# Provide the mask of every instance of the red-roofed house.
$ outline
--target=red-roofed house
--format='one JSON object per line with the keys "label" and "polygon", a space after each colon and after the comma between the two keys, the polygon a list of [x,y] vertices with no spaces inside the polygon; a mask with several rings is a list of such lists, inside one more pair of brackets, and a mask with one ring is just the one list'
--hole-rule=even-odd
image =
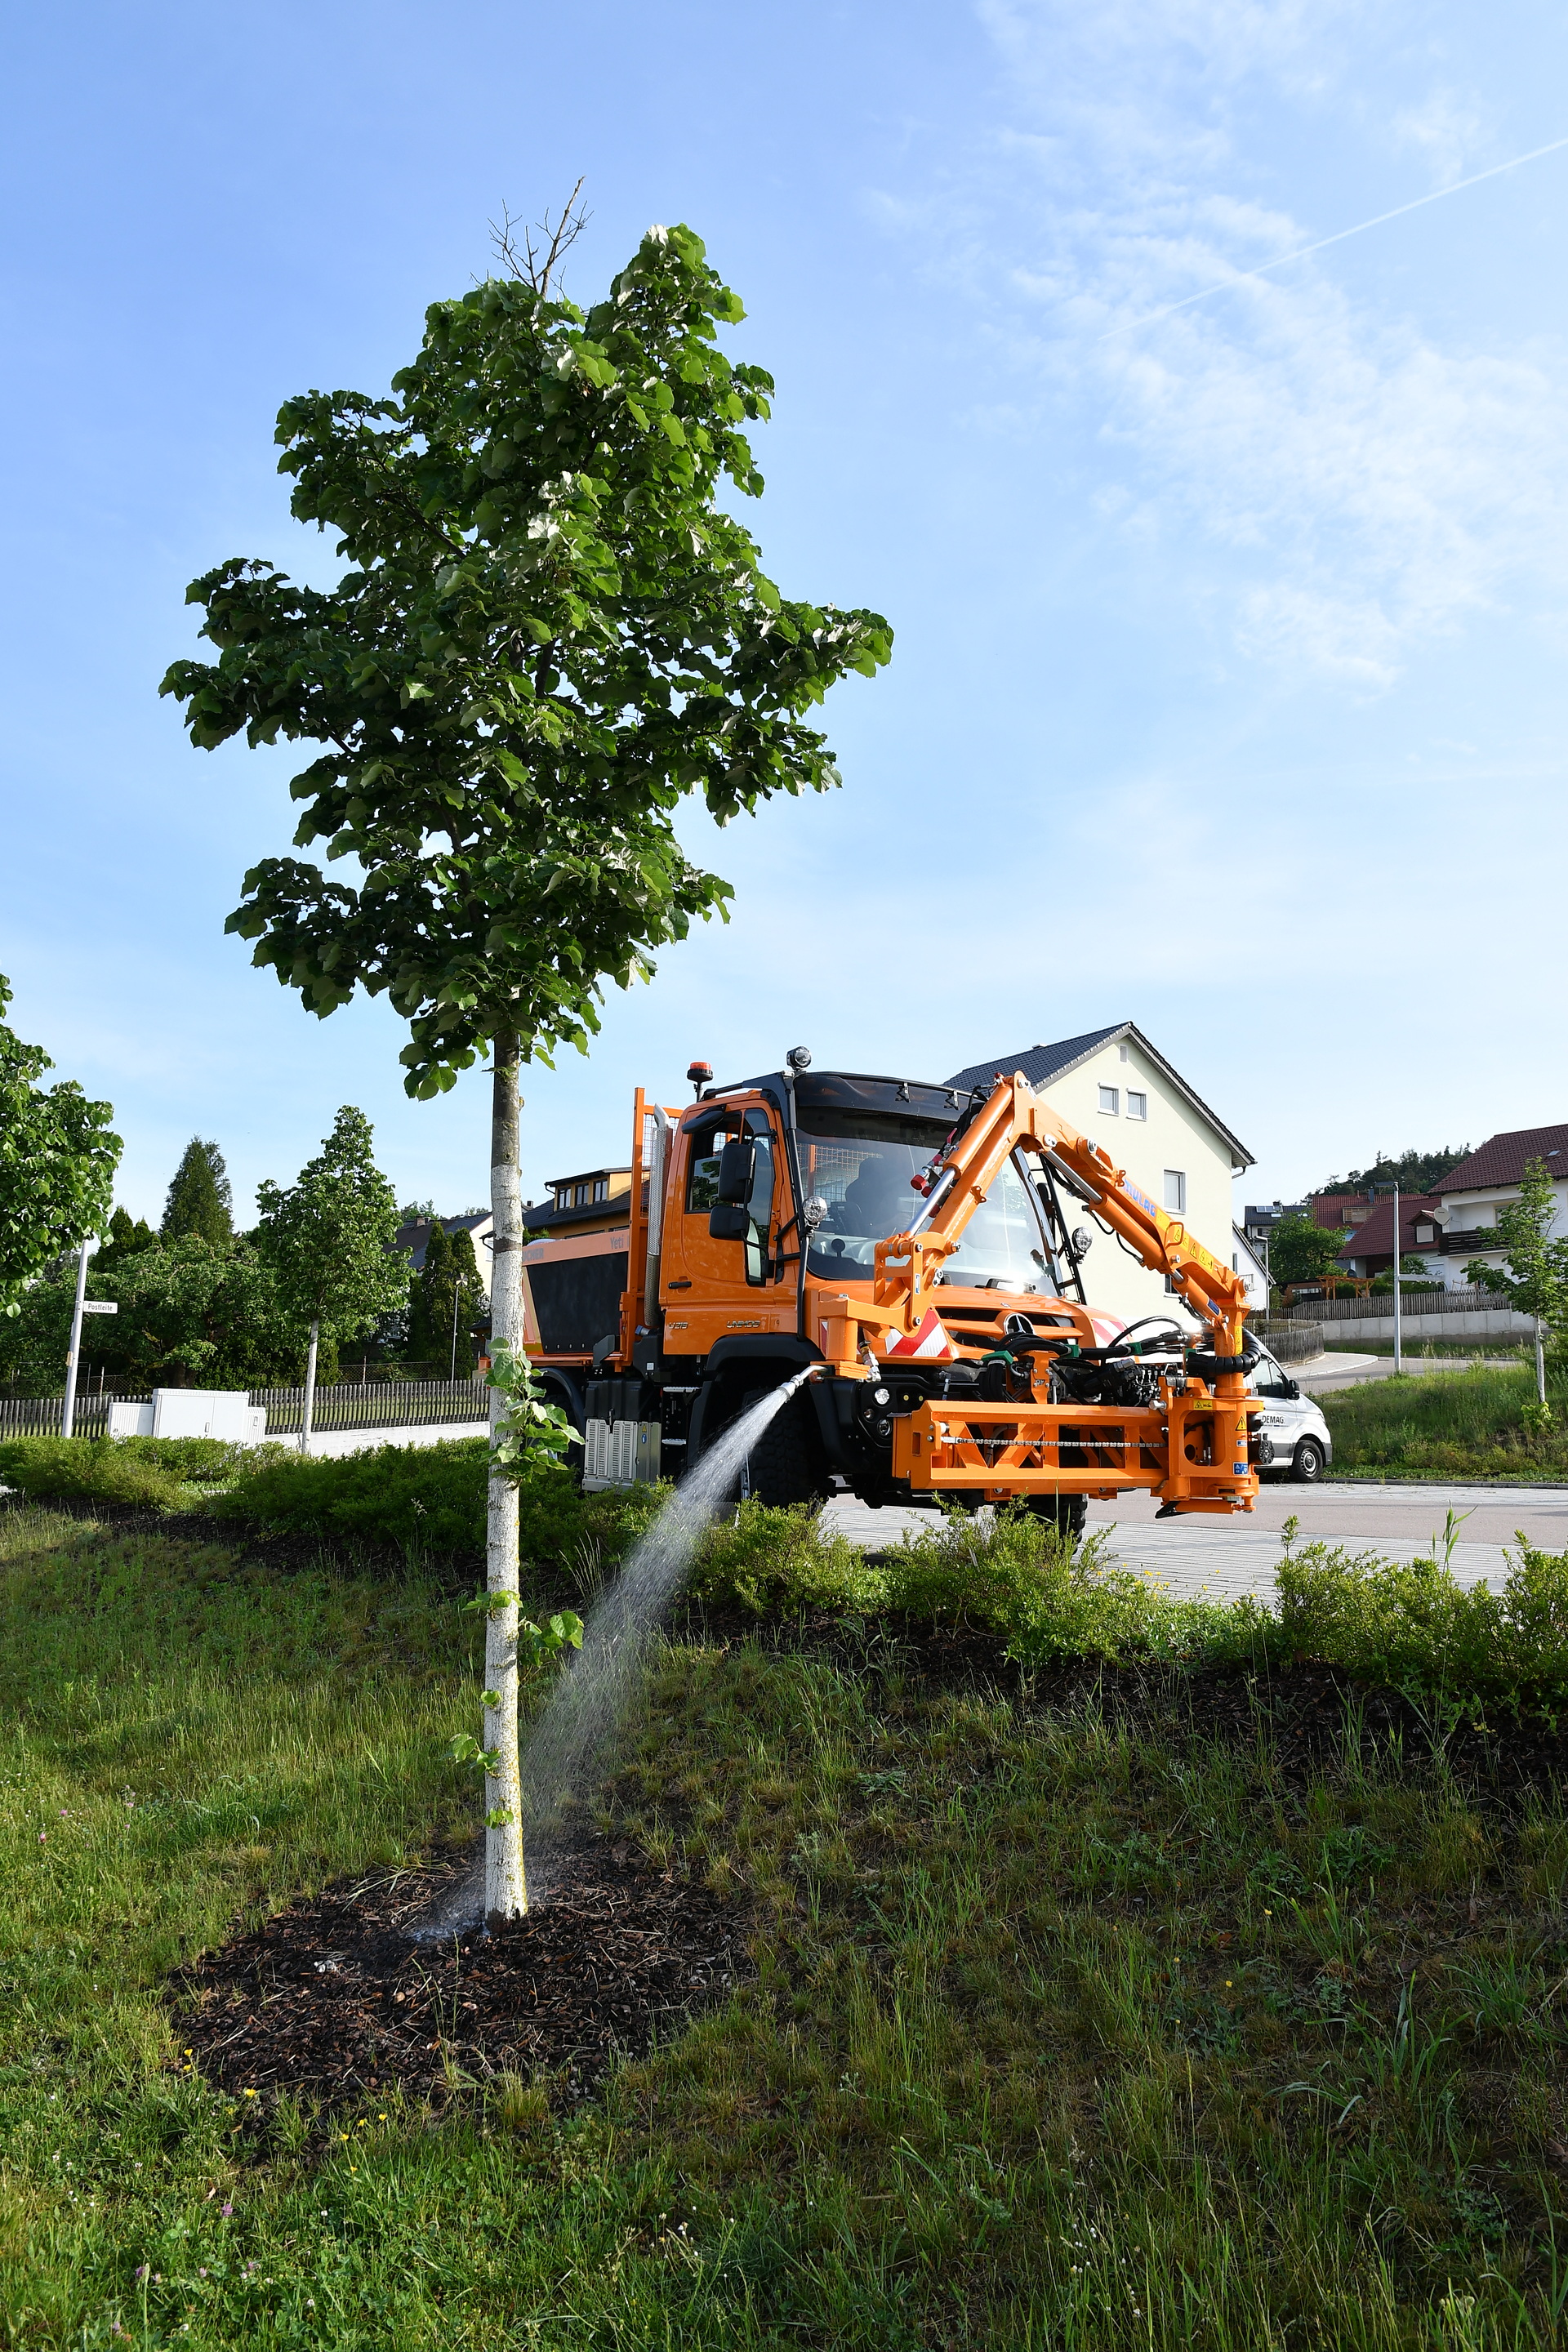
{"label": "red-roofed house", "polygon": [[1452,1286],[1464,1283],[1466,1261],[1478,1256],[1500,1266],[1501,1252],[1488,1247],[1483,1236],[1495,1223],[1499,1208],[1516,1199],[1526,1162],[1539,1158],[1553,1179],[1557,1202],[1553,1234],[1568,1234],[1568,1123],[1529,1129],[1506,1131],[1491,1137],[1434,1186],[1443,1278]]}
{"label": "red-roofed house", "polygon": [[[1349,1273],[1368,1277],[1392,1270],[1394,1263],[1393,1195],[1379,1194],[1372,1203],[1362,1195],[1362,1206],[1367,1213],[1364,1221],[1351,1233],[1338,1255],[1338,1262]],[[1400,1195],[1400,1247],[1402,1258],[1420,1257],[1431,1280],[1445,1280],[1440,1250],[1439,1205],[1435,1196]]]}

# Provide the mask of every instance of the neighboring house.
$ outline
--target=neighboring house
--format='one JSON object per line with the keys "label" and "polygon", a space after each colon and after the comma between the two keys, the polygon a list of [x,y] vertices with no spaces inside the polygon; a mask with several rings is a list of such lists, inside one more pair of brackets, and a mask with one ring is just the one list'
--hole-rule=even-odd
{"label": "neighboring house", "polygon": [[[479,1279],[489,1297],[493,1255],[489,1245],[493,1224],[492,1213],[488,1209],[438,1221],[449,1236],[464,1231],[471,1236]],[[416,1271],[423,1271],[427,1247],[435,1227],[435,1220],[418,1219],[399,1227],[394,1246],[409,1254]]]}
{"label": "neighboring house", "polygon": [[[1338,1263],[1351,1275],[1372,1277],[1394,1269],[1394,1196],[1379,1193],[1373,1202],[1361,1202],[1367,1214],[1352,1232],[1338,1255]],[[1426,1279],[1445,1281],[1439,1242],[1440,1204],[1435,1196],[1400,1195],[1400,1250],[1402,1262],[1412,1257],[1420,1259]]]}
{"label": "neighboring house", "polygon": [[[1132,1023],[1125,1022],[1051,1045],[1039,1045],[975,1062],[943,1082],[954,1089],[990,1085],[997,1075],[1022,1074],[1065,1119],[1089,1135],[1163,1208],[1183,1219],[1194,1235],[1225,1265],[1238,1255],[1233,1223],[1232,1179],[1255,1162],[1253,1155]],[[1163,1278],[1144,1267],[1109,1234],[1093,1228],[1095,1244],[1083,1269],[1088,1304],[1126,1319],[1171,1309]]]}
{"label": "neighboring house", "polygon": [[528,1206],[521,1220],[526,1234],[534,1239],[552,1234],[597,1232],[626,1225],[629,1223],[631,1169],[626,1167],[600,1168],[550,1181],[549,1198],[540,1204]]}
{"label": "neighboring house", "polygon": [[1310,1195],[1309,1212],[1316,1224],[1324,1230],[1336,1231],[1348,1227],[1354,1232],[1367,1223],[1373,1213],[1373,1203],[1364,1190],[1345,1190]]}
{"label": "neighboring house", "polygon": [[1555,1237],[1568,1234],[1568,1124],[1502,1132],[1488,1139],[1434,1186],[1439,1276],[1451,1287],[1466,1283],[1466,1265],[1474,1257],[1498,1267],[1503,1264],[1500,1250],[1488,1244],[1485,1235],[1495,1225],[1498,1210],[1516,1199],[1526,1163],[1539,1158],[1555,1181],[1556,1211],[1552,1231]]}
{"label": "neighboring house", "polygon": [[1244,1227],[1233,1226],[1232,1271],[1242,1275],[1246,1283],[1248,1311],[1262,1316],[1268,1315],[1269,1303],[1269,1281],[1267,1263],[1260,1247],[1255,1245]]}

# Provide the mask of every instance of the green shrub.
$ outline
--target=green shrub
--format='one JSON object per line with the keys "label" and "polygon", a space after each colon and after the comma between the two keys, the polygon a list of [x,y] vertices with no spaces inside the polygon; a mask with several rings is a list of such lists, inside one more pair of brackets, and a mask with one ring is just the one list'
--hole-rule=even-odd
{"label": "green shrub", "polygon": [[180,1475],[174,1466],[131,1451],[129,1444],[103,1438],[21,1437],[0,1442],[0,1486],[16,1488],[32,1499],[80,1499],[157,1508],[172,1508],[184,1499]]}
{"label": "green shrub", "polygon": [[759,1613],[792,1613],[805,1608],[850,1609],[885,1607],[885,1577],[868,1565],[860,1549],[841,1536],[825,1532],[804,1507],[773,1508],[752,1498],[742,1502],[733,1518],[719,1520],[703,1538],[687,1589],[692,1597],[709,1603],[738,1605]]}
{"label": "green shrub", "polygon": [[[206,1507],[216,1517],[270,1533],[300,1533],[396,1547],[412,1558],[481,1553],[485,1543],[489,1440],[473,1437],[416,1447],[384,1444],[344,1455],[304,1457],[279,1451],[247,1469],[226,1493],[213,1496]],[[563,1465],[541,1459],[519,1484],[520,1553],[524,1569],[579,1573],[585,1549],[601,1573],[612,1569],[656,1501],[653,1489],[583,1496]]]}
{"label": "green shrub", "polygon": [[1277,1575],[1276,1643],[1289,1655],[1310,1655],[1342,1666],[1360,1677],[1404,1688],[1443,1692],[1467,1704],[1559,1706],[1568,1699],[1568,1552],[1553,1555],[1522,1544],[1498,1594],[1480,1585],[1467,1589],[1436,1559],[1424,1558],[1407,1565],[1316,1542],[1296,1549],[1289,1541]]}

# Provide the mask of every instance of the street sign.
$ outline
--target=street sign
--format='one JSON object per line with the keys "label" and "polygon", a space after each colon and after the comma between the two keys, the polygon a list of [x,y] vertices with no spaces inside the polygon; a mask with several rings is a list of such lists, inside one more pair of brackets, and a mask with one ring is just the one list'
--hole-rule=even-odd
{"label": "street sign", "polygon": [[112,1315],[118,1313],[118,1303],[110,1301],[99,1301],[82,1300],[82,1310],[84,1314],[95,1314]]}

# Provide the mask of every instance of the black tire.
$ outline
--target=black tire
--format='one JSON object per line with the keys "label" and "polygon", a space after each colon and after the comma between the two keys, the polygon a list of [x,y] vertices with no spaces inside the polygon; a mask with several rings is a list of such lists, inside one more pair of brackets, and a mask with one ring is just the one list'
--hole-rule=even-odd
{"label": "black tire", "polygon": [[1308,1436],[1298,1443],[1293,1454],[1291,1475],[1295,1482],[1304,1484],[1316,1484],[1321,1479],[1326,1465],[1323,1448],[1318,1440]]}
{"label": "black tire", "polygon": [[1059,1495],[1037,1494],[1027,1497],[1027,1507],[1031,1515],[1054,1527],[1059,1534],[1075,1541],[1082,1538],[1087,1523],[1087,1496],[1081,1494]]}
{"label": "black tire", "polygon": [[[813,1510],[819,1509],[830,1492],[828,1473],[808,1397],[800,1391],[773,1418],[752,1449],[747,1462],[751,1496],[773,1508],[805,1505]],[[764,1391],[749,1393],[743,1403],[748,1409]]]}

